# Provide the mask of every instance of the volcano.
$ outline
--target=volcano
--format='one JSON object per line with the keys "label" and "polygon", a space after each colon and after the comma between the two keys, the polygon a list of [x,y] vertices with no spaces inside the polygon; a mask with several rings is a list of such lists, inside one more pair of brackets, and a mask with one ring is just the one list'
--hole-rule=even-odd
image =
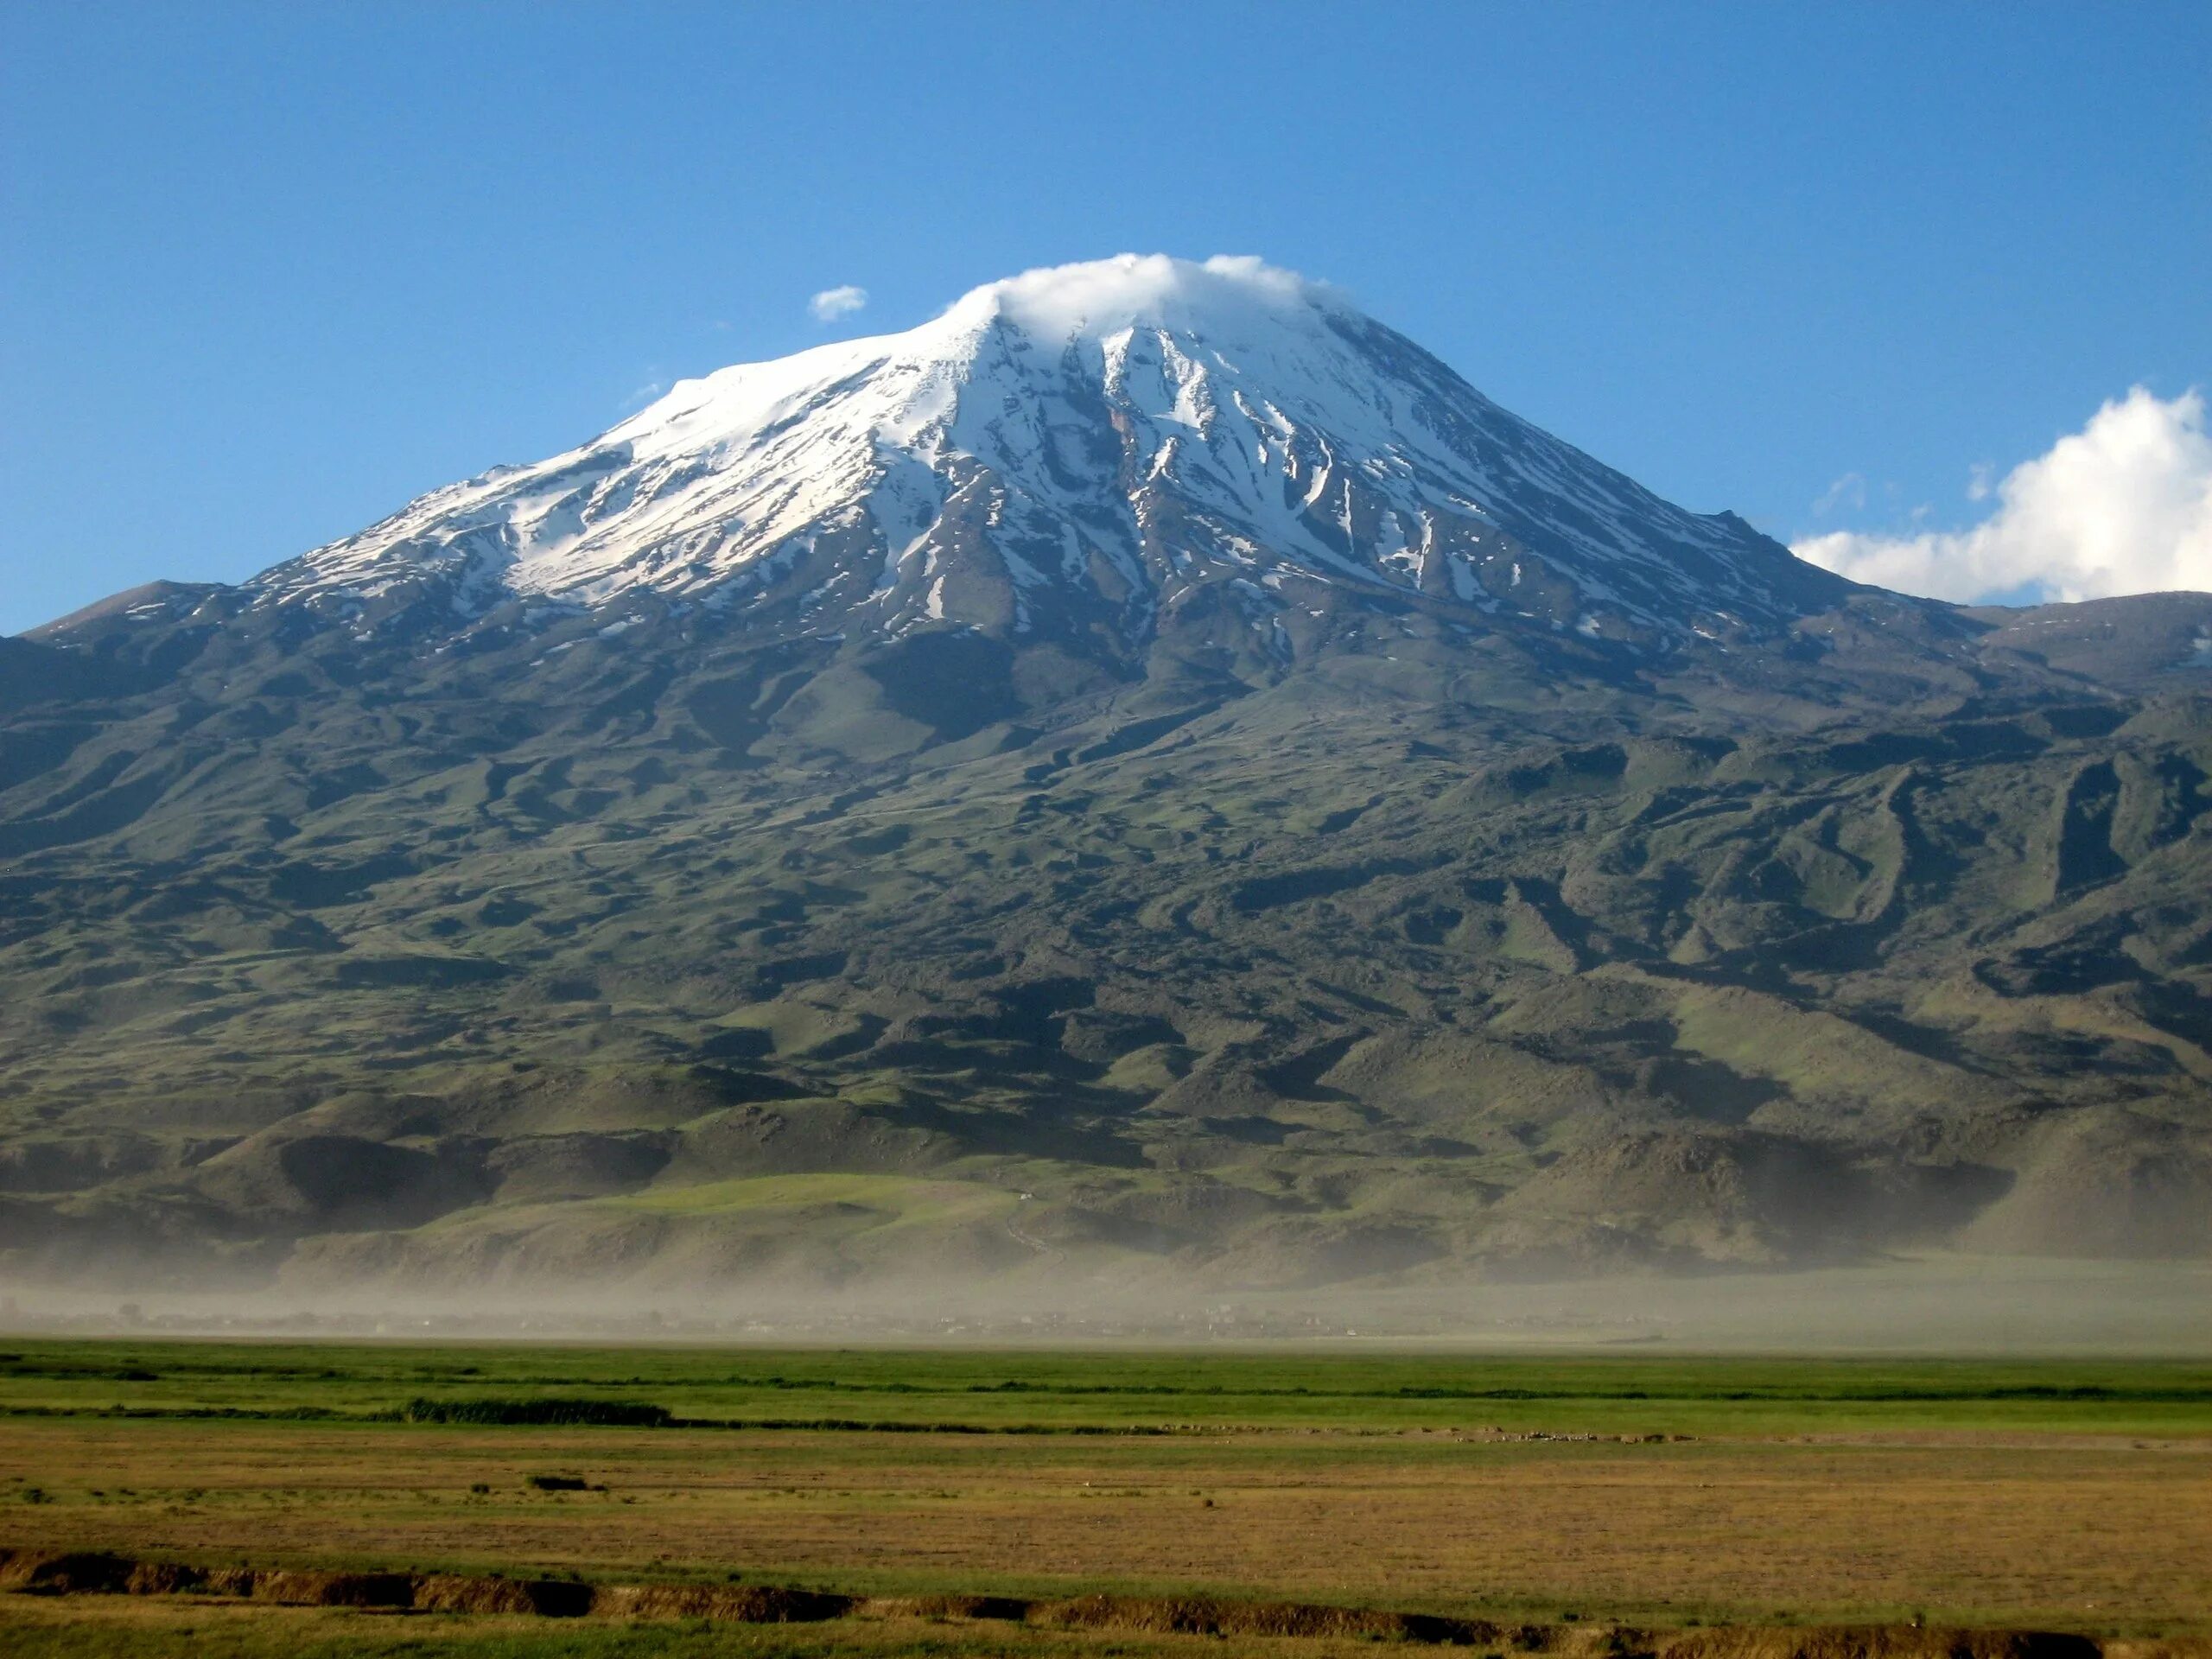
{"label": "volcano", "polygon": [[2212,1250],[2212,732],[2202,664],[2212,596],[1969,610],[1853,585],[1803,563],[1733,515],[1687,512],[1508,412],[1338,291],[1252,260],[1122,257],[988,283],[921,327],[696,378],[575,450],[431,492],[379,524],[236,585],[155,583],[0,645],[0,1258],[25,1277],[101,1282],[668,1288],[734,1299],[917,1285],[1269,1287],[1852,1262],[1906,1249],[2186,1257]]}

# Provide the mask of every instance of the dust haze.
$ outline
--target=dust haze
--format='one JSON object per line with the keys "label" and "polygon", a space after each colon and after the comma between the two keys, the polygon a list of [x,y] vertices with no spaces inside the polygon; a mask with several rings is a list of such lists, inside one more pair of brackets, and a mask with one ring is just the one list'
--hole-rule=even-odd
{"label": "dust haze", "polygon": [[1959,1353],[2190,1355],[2212,1352],[2212,1264],[1934,1257],[1825,1270],[1454,1284],[1356,1283],[1303,1289],[1200,1293],[1166,1274],[1088,1274],[1071,1262],[1013,1284],[923,1276],[863,1287],[660,1285],[647,1291],[593,1282],[482,1291],[198,1285],[134,1293],[120,1280],[67,1287],[11,1285],[0,1306],[0,1331],[18,1334],[582,1341],[632,1343],[1191,1346],[1212,1344],[1643,1352]]}

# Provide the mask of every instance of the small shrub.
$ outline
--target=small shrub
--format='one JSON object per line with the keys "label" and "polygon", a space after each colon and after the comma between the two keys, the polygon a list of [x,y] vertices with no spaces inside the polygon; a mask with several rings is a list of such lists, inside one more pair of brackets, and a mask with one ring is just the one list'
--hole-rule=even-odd
{"label": "small shrub", "polygon": [[674,1420],[666,1408],[645,1403],[574,1398],[548,1397],[534,1399],[491,1398],[460,1400],[436,1400],[417,1397],[398,1410],[397,1421],[411,1423],[518,1426],[665,1427]]}
{"label": "small shrub", "polygon": [[525,1477],[525,1484],[532,1490],[542,1491],[582,1491],[590,1490],[587,1481],[582,1477],[555,1474],[531,1474]]}

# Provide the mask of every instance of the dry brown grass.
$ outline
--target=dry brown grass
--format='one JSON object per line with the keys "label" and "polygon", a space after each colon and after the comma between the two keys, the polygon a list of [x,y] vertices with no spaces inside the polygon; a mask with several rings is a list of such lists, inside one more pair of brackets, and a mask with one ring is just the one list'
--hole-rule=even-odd
{"label": "dry brown grass", "polygon": [[[1190,1588],[1478,1612],[1519,1607],[1739,1618],[1885,1617],[1918,1608],[1948,1618],[2091,1628],[2156,1622],[2212,1627],[2212,1453],[2188,1444],[1883,1444],[1489,1445],[1396,1437],[1314,1435],[1077,1441],[900,1435],[359,1428],[279,1424],[13,1419],[0,1423],[0,1493],[42,1487],[46,1502],[0,1501],[0,1543],[286,1563],[467,1570],[789,1578],[890,1592],[1071,1595],[1103,1588],[1149,1593]],[[531,1493],[524,1476],[546,1469],[584,1471],[604,1493]]]}
{"label": "dry brown grass", "polygon": [[[12,1659],[201,1659],[213,1653],[233,1659],[354,1659],[368,1655],[423,1659],[1230,1659],[1230,1656],[1271,1655],[1279,1659],[1374,1659],[1373,1642],[1356,1638],[1233,1639],[1122,1630],[1108,1633],[1023,1625],[960,1624],[918,1616],[842,1620],[804,1626],[535,1620],[516,1615],[397,1617],[350,1610],[241,1605],[218,1609],[206,1604],[120,1598],[45,1600],[0,1597],[0,1648]],[[2170,1659],[2164,1652],[2136,1659]]]}

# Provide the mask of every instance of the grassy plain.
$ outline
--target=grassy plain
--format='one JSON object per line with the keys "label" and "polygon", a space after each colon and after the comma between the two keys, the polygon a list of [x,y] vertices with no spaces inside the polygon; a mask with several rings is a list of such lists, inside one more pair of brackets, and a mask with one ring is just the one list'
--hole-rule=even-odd
{"label": "grassy plain", "polygon": [[[2202,1363],[1876,1360],[1251,1352],[890,1351],[10,1340],[0,1362],[0,1546],[249,1564],[793,1584],[880,1596],[949,1592],[1059,1598],[1093,1591],[1281,1597],[1504,1619],[1630,1621],[1647,1627],[1929,1618],[2120,1634],[2212,1630],[2212,1366]],[[387,1651],[451,1643],[456,1652],[599,1653],[601,1627],[81,1599],[3,1597],[0,1620],[12,1653],[168,1652],[187,1628],[221,1631],[230,1651]],[[830,1626],[713,1636],[715,1652],[1100,1651],[1095,1635],[845,1620]],[[393,1420],[409,1402],[561,1399],[660,1405],[696,1426],[645,1428],[429,1424]],[[690,1652],[673,1626],[620,1652]],[[540,1473],[583,1476],[583,1492],[532,1490]],[[1118,1633],[1116,1653],[1193,1640]]]}

